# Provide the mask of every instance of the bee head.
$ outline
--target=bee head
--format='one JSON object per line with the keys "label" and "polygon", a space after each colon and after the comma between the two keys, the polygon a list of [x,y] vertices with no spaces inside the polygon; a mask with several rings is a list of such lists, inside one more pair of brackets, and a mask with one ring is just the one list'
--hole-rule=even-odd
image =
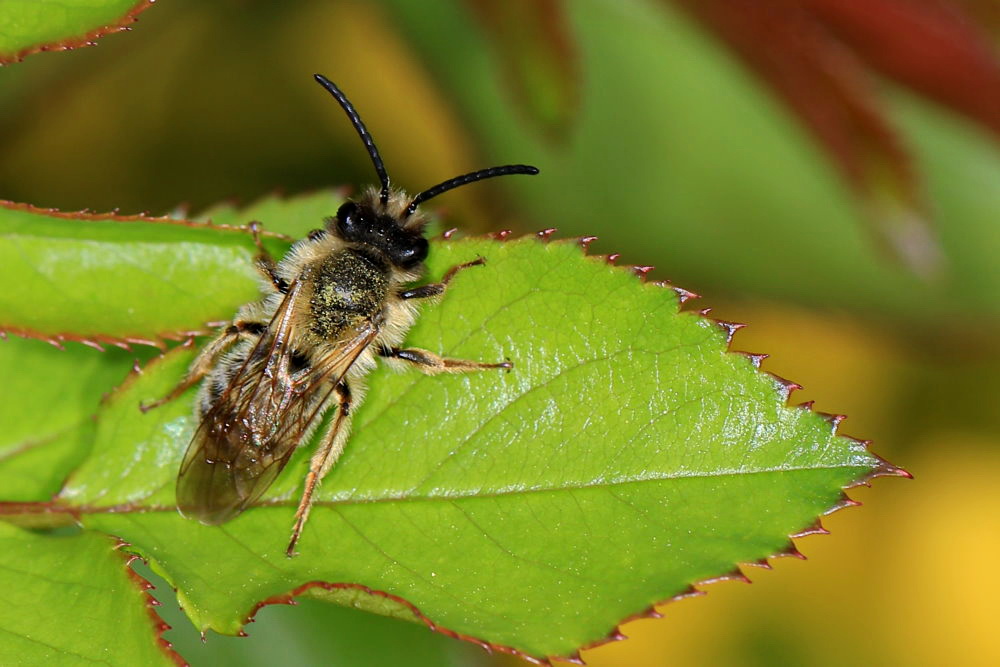
{"label": "bee head", "polygon": [[328,229],[347,242],[362,244],[378,250],[387,256],[395,265],[405,269],[414,268],[427,257],[428,245],[421,232],[423,225],[418,216],[411,220],[419,204],[454,188],[485,179],[508,174],[538,174],[538,168],[525,165],[506,165],[476,171],[452,178],[419,193],[407,202],[398,198],[403,195],[397,191],[390,202],[390,184],[388,175],[373,139],[351,103],[337,86],[322,75],[316,74],[314,79],[333,96],[344,110],[367,149],[378,176],[380,185],[376,198],[365,197],[359,202],[350,201],[342,205],[334,218],[329,221]]}
{"label": "bee head", "polygon": [[335,218],[329,221],[328,228],[341,239],[347,242],[367,246],[383,254],[396,266],[405,270],[413,269],[426,259],[429,245],[419,229],[406,228],[400,219],[378,211],[371,205],[349,201],[339,207]]}

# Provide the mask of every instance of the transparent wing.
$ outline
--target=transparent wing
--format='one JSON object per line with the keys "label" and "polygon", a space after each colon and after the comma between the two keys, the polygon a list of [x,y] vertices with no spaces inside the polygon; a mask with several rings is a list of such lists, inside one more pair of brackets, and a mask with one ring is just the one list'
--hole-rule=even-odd
{"label": "transparent wing", "polygon": [[338,346],[318,359],[307,370],[295,372],[292,367],[294,341],[298,338],[292,315],[298,299],[302,298],[301,283],[292,284],[267,328],[219,398],[205,414],[185,454],[177,481],[177,504],[183,515],[208,524],[220,524],[236,516],[265,492],[286,464],[296,448],[315,428],[321,420],[335,387],[378,332],[376,322],[364,322]]}

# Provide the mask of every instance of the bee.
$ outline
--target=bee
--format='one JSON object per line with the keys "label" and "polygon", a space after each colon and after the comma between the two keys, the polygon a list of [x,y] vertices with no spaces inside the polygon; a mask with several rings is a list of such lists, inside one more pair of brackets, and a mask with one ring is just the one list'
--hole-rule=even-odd
{"label": "bee", "polygon": [[438,282],[417,285],[430,247],[423,233],[427,220],[417,206],[451,189],[489,178],[512,174],[538,174],[538,168],[525,165],[498,166],[454,177],[411,197],[392,187],[377,146],[352,104],[334,83],[318,73],[314,78],[340,104],[366,148],[381,185],[366,189],[360,197],[347,200],[324,225],[293,245],[280,263],[270,256],[260,241],[260,225],[249,224],[259,253],[254,262],[263,278],[263,299],[241,307],[234,318],[196,357],[182,381],[164,398],[140,407],[144,412],[176,398],[203,380],[194,405],[198,425],[181,463],[176,486],[177,507],[183,516],[213,526],[234,518],[263,496],[299,446],[309,441],[330,409],[335,411],[311,459],[285,554],[293,556],[319,484],[341,455],[348,436],[352,414],[364,392],[363,380],[380,358],[411,366],[427,374],[454,373],[513,368],[509,360],[493,363],[445,358],[429,351],[400,346],[417,313],[414,303],[442,295],[459,272],[486,263],[482,256],[450,268]]}

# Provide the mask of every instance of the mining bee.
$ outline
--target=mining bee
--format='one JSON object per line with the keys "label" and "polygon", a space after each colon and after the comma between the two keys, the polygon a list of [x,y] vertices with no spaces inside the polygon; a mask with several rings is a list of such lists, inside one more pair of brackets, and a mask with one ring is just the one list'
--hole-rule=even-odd
{"label": "mining bee", "polygon": [[494,167],[451,178],[412,197],[392,187],[375,143],[350,101],[333,82],[318,74],[314,77],[341,105],[364,144],[378,176],[381,188],[368,188],[359,198],[346,201],[325,225],[294,244],[282,260],[276,263],[260,243],[259,224],[250,224],[259,253],[255,263],[263,278],[265,297],[242,307],[232,322],[196,357],[183,380],[165,398],[141,407],[145,411],[178,397],[186,390],[204,379],[196,400],[197,428],[181,463],[176,488],[177,505],[182,515],[214,526],[229,521],[262,497],[300,444],[306,443],[331,408],[336,411],[311,460],[286,553],[291,557],[310,510],[316,487],[341,455],[348,434],[352,411],[363,395],[362,380],[380,357],[432,374],[513,368],[510,360],[493,363],[444,358],[426,350],[401,347],[404,336],[416,318],[415,302],[441,295],[458,272],[484,263],[482,256],[450,268],[438,282],[413,286],[422,275],[429,245],[423,234],[427,218],[417,209],[420,204],[454,188],[488,178],[512,174],[538,174],[537,168],[520,164]]}

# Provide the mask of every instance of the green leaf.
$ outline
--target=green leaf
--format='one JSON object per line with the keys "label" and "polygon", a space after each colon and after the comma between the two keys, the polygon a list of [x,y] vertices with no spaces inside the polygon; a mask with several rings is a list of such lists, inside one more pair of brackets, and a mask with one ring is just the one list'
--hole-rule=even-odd
{"label": "green leaf", "polygon": [[[732,330],[693,312],[679,312],[680,295],[597,258],[585,258],[576,242],[504,241],[481,239],[434,242],[428,272],[436,278],[453,265],[482,255],[488,264],[460,273],[441,302],[425,306],[406,342],[450,356],[488,360],[513,359],[514,372],[432,377],[379,369],[372,374],[345,453],[324,483],[294,560],[283,555],[310,448],[301,449],[258,508],[218,528],[182,519],[173,508],[173,482],[193,426],[190,396],[144,415],[137,404],[166,394],[189,364],[194,350],[178,347],[121,386],[102,406],[91,455],[72,475],[54,505],[3,508],[8,515],[35,511],[56,521],[63,511],[79,516],[85,528],[121,536],[177,589],[181,604],[197,628],[236,634],[262,599],[300,593],[428,624],[442,632],[537,657],[569,654],[612,633],[617,623],[659,601],[689,592],[692,584],[791,548],[788,537],[843,502],[842,488],[874,475],[902,473],[866,451],[863,443],[838,436],[830,422],[806,409],[785,407],[789,386],[757,370],[753,359],[727,352]],[[196,277],[199,266],[183,264]]]}
{"label": "green leaf", "polygon": [[0,329],[37,337],[61,340],[156,342],[163,337],[175,337],[187,331],[205,331],[207,322],[226,320],[233,315],[233,305],[257,298],[256,275],[251,259],[257,252],[246,230],[174,220],[77,213],[67,214],[8,203],[0,207],[0,279],[21,288],[0,292]]}
{"label": "green leaf", "polygon": [[135,359],[149,359],[150,350],[131,350],[111,349],[102,354],[75,343],[68,344],[63,350],[43,342],[12,337],[0,343],[0,366],[3,370],[4,382],[0,384],[0,424],[5,425],[0,435],[0,488],[6,501],[46,501],[59,490],[65,477],[87,456],[96,424],[90,418],[96,412],[103,393],[123,378]]}
{"label": "green leaf", "polygon": [[43,342],[12,337],[0,342],[0,368],[4,368],[4,382],[0,384],[0,422],[5,426],[0,433],[0,458],[26,445],[47,440],[95,413],[102,393],[124,378],[135,354],[116,349],[100,354],[79,344],[71,344],[61,350]]}
{"label": "green leaf", "polygon": [[43,51],[72,49],[77,47],[93,45],[95,40],[108,34],[128,29],[129,25],[135,22],[138,14],[151,6],[155,0],[0,0],[0,25],[4,26],[0,34],[0,65],[19,61],[27,55]]}
{"label": "green leaf", "polygon": [[106,664],[125,665],[174,665],[177,657],[158,636],[166,628],[149,606],[148,585],[130,570],[128,556],[119,551],[114,540],[106,536],[89,533],[63,537],[41,536],[0,522],[0,587],[3,603],[0,607],[0,663],[15,665],[55,664],[62,665]]}

